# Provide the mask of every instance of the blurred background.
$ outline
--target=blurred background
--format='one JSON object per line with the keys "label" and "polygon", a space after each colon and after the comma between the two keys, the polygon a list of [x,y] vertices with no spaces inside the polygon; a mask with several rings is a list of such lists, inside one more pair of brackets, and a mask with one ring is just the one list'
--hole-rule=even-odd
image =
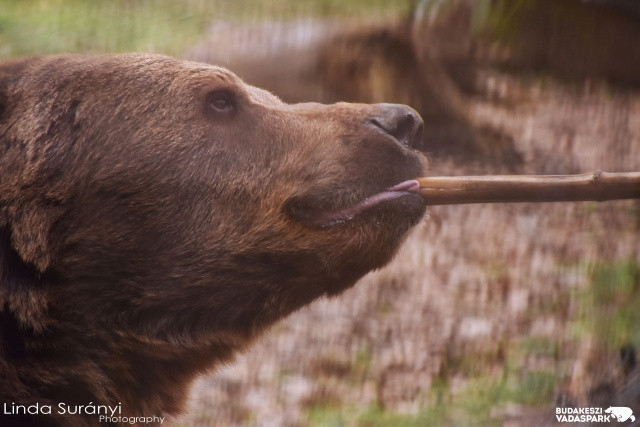
{"label": "blurred background", "polygon": [[[344,426],[502,425],[509,426],[555,425],[556,406],[630,406],[640,417],[640,373],[636,353],[640,345],[640,201],[601,203],[482,205],[433,207],[391,265],[364,278],[358,285],[336,299],[320,301],[284,320],[234,363],[198,381],[188,412],[171,425]],[[492,173],[555,174],[607,171],[640,171],[640,3],[636,0],[207,0],[20,0],[0,0],[0,60],[45,53],[148,51],[227,66],[250,83],[267,88],[288,102],[315,101],[401,102],[415,107],[426,123],[424,151],[431,157],[431,176]]]}

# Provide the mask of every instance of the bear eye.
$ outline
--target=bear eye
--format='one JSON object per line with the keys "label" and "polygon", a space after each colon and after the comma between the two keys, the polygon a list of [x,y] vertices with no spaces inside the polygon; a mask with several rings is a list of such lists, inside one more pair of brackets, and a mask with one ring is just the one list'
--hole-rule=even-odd
{"label": "bear eye", "polygon": [[208,93],[206,101],[206,105],[208,110],[214,113],[221,114],[227,114],[232,112],[235,108],[235,100],[233,94],[228,90],[219,90]]}

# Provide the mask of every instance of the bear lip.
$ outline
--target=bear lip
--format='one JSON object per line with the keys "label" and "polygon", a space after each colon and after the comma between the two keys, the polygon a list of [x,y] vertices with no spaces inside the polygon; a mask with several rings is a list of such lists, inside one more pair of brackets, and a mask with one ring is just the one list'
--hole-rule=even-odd
{"label": "bear lip", "polygon": [[419,196],[420,183],[415,180],[408,180],[402,182],[383,191],[368,197],[359,203],[351,207],[337,211],[324,213],[315,219],[315,225],[324,227],[325,226],[334,225],[351,220],[358,215],[368,210],[385,202],[409,195],[415,195]]}

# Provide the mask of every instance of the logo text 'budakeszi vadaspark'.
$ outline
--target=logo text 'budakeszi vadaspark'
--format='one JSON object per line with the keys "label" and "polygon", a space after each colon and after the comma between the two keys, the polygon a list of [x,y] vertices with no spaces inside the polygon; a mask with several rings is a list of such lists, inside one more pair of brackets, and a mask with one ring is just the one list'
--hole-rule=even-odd
{"label": "logo text 'budakeszi vadaspark'", "polygon": [[609,423],[615,420],[619,422],[624,422],[628,421],[632,422],[636,421],[631,408],[625,407],[609,407],[605,409],[598,407],[585,407],[581,408],[565,407],[556,408],[555,415],[558,422],[575,423]]}

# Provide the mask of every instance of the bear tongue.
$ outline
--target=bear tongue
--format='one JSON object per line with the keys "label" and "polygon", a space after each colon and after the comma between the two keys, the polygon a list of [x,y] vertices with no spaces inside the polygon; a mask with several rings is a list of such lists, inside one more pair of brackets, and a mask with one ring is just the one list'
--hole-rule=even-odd
{"label": "bear tongue", "polygon": [[356,205],[346,209],[336,212],[325,213],[318,218],[316,223],[321,226],[333,225],[350,220],[361,213],[374,207],[383,202],[391,200],[410,194],[419,194],[420,185],[418,181],[414,180],[407,180],[365,199]]}
{"label": "bear tongue", "polygon": [[407,180],[390,188],[386,190],[387,192],[402,191],[419,194],[420,184],[417,180]]}

